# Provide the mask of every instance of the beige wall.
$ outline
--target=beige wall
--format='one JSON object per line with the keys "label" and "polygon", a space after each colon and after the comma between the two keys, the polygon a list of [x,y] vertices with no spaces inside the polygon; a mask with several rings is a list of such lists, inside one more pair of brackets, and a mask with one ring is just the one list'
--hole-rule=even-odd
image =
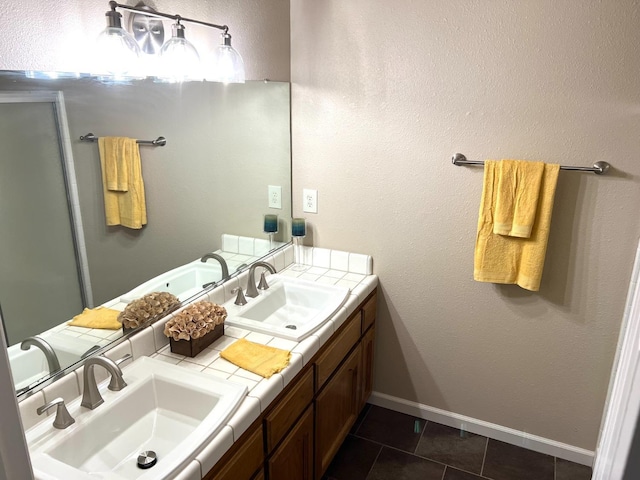
{"label": "beige wall", "polygon": [[[319,214],[307,214],[314,245],[371,254],[381,282],[377,339],[375,390],[583,448],[595,448],[634,253],[640,231],[640,52],[639,5],[634,1],[476,0],[371,2],[366,0],[291,0],[291,51],[294,214],[301,214],[301,189],[319,189]],[[588,166],[599,159],[610,162],[616,169],[608,176],[571,172],[560,173],[543,284],[539,293],[472,281],[473,252],[483,169],[453,166],[449,160],[456,151],[475,159],[509,157]]]}
{"label": "beige wall", "polygon": [[[31,0],[20,0],[16,2],[3,1],[0,5],[0,16],[2,28],[2,40],[0,44],[0,70],[21,70],[86,71],[92,57],[91,53],[96,37],[106,26],[104,13],[109,10],[108,0],[62,0],[55,2]],[[228,25],[233,38],[233,45],[241,54],[245,62],[247,79],[289,81],[289,0],[271,0],[267,2],[259,0],[217,0],[213,2],[194,0],[145,0],[146,5],[154,5],[157,10],[209,22]],[[212,48],[219,43],[219,33],[215,30],[187,23],[187,38],[198,45]],[[138,0],[119,1],[134,6]],[[170,28],[165,26],[165,36],[170,35]]]}

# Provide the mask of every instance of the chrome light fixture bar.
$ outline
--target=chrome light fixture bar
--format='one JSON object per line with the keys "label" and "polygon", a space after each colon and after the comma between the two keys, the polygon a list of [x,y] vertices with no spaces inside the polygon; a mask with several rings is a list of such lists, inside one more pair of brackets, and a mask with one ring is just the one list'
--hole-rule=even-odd
{"label": "chrome light fixture bar", "polygon": [[199,63],[199,56],[194,46],[185,39],[183,22],[191,23],[216,29],[221,31],[221,43],[215,51],[213,65],[204,69],[208,71],[200,78],[228,83],[244,83],[245,79],[244,63],[241,56],[231,45],[231,36],[227,25],[220,25],[212,23],[134,6],[124,5],[112,0],[109,4],[110,10],[106,12],[107,26],[98,39],[103,43],[103,57],[110,72],[116,74],[126,74],[132,71],[135,67],[134,63],[140,54],[140,49],[133,37],[122,28],[121,15],[116,9],[120,9],[146,15],[174,20],[173,35],[161,48],[161,56],[172,57],[174,66],[170,67],[173,71],[169,76],[180,80],[188,76],[193,76],[193,72],[182,71],[190,64]]}

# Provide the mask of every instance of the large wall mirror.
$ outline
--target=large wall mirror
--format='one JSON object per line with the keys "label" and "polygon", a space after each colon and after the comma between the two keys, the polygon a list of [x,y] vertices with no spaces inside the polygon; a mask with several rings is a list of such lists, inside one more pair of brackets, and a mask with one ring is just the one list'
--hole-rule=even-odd
{"label": "large wall mirror", "polygon": [[[0,220],[3,226],[0,238],[0,302],[10,351],[38,352],[43,369],[51,369],[39,345],[23,351],[19,345],[28,338],[50,331],[89,341],[76,349],[100,347],[122,338],[122,331],[68,329],[63,326],[83,309],[108,303],[163,273],[195,261],[207,253],[224,250],[223,235],[257,240],[254,253],[236,251],[235,263],[230,261],[230,274],[240,265],[255,260],[269,243],[264,231],[264,214],[278,214],[279,230],[275,242],[285,242],[291,215],[290,94],[289,83],[265,81],[226,85],[218,83],[194,82],[179,84],[157,83],[148,79],[126,83],[105,83],[93,78],[34,78],[18,72],[0,73],[0,139],[4,148],[0,166]],[[98,143],[79,139],[88,134],[152,140],[165,136],[166,146],[139,145],[146,197],[147,225],[139,230],[106,225]],[[20,394],[48,379],[25,376],[14,385]],[[281,187],[281,209],[269,205],[269,186]],[[59,357],[60,370],[79,360],[77,356]],[[80,216],[79,234],[72,231]],[[15,378],[20,375],[12,362]]]}

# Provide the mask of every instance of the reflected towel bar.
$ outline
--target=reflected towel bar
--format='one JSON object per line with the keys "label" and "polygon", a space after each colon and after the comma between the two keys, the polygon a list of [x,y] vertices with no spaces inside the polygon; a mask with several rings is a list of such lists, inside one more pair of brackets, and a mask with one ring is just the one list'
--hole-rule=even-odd
{"label": "reflected towel bar", "polygon": [[[610,167],[609,163],[602,161],[598,161],[591,167],[567,166],[560,166],[560,170],[568,170],[579,171],[592,172],[599,175],[607,173]],[[468,160],[464,154],[458,153],[452,156],[452,163],[457,166],[468,165],[484,165],[484,161]]]}
{"label": "reflected towel bar", "polygon": [[[146,145],[161,146],[166,146],[166,141],[165,137],[160,136],[155,140],[135,140],[139,144]],[[88,141],[93,142],[97,141],[99,137],[96,136],[92,133],[88,133],[85,135],[80,137],[80,141]]]}

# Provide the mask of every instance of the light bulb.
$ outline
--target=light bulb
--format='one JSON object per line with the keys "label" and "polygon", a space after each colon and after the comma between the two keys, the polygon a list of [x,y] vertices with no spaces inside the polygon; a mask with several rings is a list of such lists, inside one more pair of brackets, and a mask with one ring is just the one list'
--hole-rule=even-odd
{"label": "light bulb", "polygon": [[137,66],[140,52],[139,46],[133,37],[122,28],[120,19],[121,15],[114,10],[106,12],[107,26],[103,32],[99,35],[96,44],[96,56],[99,63],[98,70],[105,70],[114,75],[125,75],[135,70]]}
{"label": "light bulb", "polygon": [[245,77],[244,63],[240,55],[231,45],[231,35],[226,32],[222,34],[222,44],[218,46],[214,54],[212,70],[213,70],[207,79],[225,83],[245,83]]}
{"label": "light bulb", "polygon": [[162,65],[161,69],[160,78],[164,79],[171,82],[179,82],[191,80],[202,80],[202,76],[200,70],[200,58],[195,48],[184,36],[184,26],[178,23],[173,25],[173,36],[162,47],[160,51],[161,61]]}

